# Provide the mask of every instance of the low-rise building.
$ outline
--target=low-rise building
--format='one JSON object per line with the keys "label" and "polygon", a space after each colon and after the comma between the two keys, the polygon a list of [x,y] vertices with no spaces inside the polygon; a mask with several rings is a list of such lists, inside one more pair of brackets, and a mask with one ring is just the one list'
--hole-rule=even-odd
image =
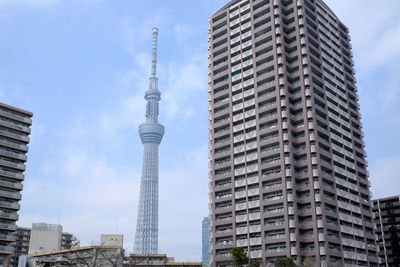
{"label": "low-rise building", "polygon": [[80,247],[80,242],[73,234],[64,232],[63,234],[62,232],[61,243],[61,250],[71,249],[72,248],[76,248]]}
{"label": "low-rise building", "polygon": [[20,257],[19,263],[18,267],[28,267],[51,266],[64,267],[68,266],[83,267],[90,266],[113,267],[123,267],[123,262],[124,254],[122,247],[116,246],[88,246],[86,247],[74,248],[70,249],[36,254]]}
{"label": "low-rise building", "polygon": [[123,247],[123,235],[119,234],[102,234],[101,237],[100,241],[100,245],[105,246],[116,246]]}
{"label": "low-rise building", "polygon": [[377,238],[377,242],[380,248],[379,255],[381,259],[381,266],[391,267],[394,266],[400,266],[400,196],[393,196],[384,198],[373,200],[373,210],[375,217],[375,222],[377,227],[376,232]]}
{"label": "low-rise building", "polygon": [[[12,267],[18,267],[19,256],[28,255],[29,251],[29,247],[31,240],[31,236],[32,228],[18,227],[15,236],[15,242],[12,243],[12,247],[15,249],[10,259],[9,266]],[[53,249],[48,251],[42,251],[42,253],[48,252],[56,250],[64,250],[79,247],[79,241],[76,237],[69,233],[65,233],[61,232],[61,241],[59,249],[57,244],[57,249]],[[44,235],[42,234],[44,233],[38,234],[38,231],[42,231],[45,229],[51,229],[48,224],[42,223],[38,223],[40,224],[35,224],[34,231],[35,232],[33,241],[32,242],[32,247],[38,247],[40,238]],[[51,238],[56,239],[49,242],[52,244],[58,243],[58,235],[51,233],[45,236],[51,239]],[[58,224],[56,228],[53,224],[53,228],[59,229]]]}
{"label": "low-rise building", "polygon": [[201,262],[175,262],[173,257],[169,257],[168,258],[166,254],[131,254],[129,257],[125,258],[124,265],[122,266],[127,267],[134,267],[138,266],[143,267],[150,267],[154,266],[161,267],[171,266],[182,267],[199,267],[203,266]]}
{"label": "low-rise building", "polygon": [[37,223],[33,223],[32,226],[31,235],[29,245],[29,250],[28,254],[33,254],[44,253],[48,252],[57,251],[61,249],[62,227],[61,225],[55,224]]}

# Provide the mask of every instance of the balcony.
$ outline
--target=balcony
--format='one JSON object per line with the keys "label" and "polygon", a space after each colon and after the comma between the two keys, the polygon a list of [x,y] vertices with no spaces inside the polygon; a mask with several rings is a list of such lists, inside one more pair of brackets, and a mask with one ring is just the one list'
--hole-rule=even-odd
{"label": "balcony", "polygon": [[0,234],[0,241],[9,241],[13,242],[16,241],[16,236],[11,234],[5,235],[7,234]]}
{"label": "balcony", "polygon": [[0,180],[0,186],[4,187],[13,188],[15,189],[22,190],[23,187],[21,183],[17,182],[10,182],[8,181]]}
{"label": "balcony", "polygon": [[25,170],[25,166],[24,164],[16,163],[11,161],[3,160],[0,159],[0,165],[8,167],[13,168],[24,171]]}
{"label": "balcony", "polygon": [[17,225],[9,223],[0,223],[0,229],[3,229],[12,231],[16,231],[17,229]]}
{"label": "balcony", "polygon": [[261,230],[261,225],[250,225],[249,228],[249,232],[252,233],[260,232]]}
{"label": "balcony", "polygon": [[217,241],[216,244],[218,246],[225,246],[230,245],[234,242],[231,240],[224,240],[220,241]]}
{"label": "balcony", "polygon": [[16,143],[3,140],[0,140],[0,144],[6,146],[6,147],[10,147],[16,149],[26,152],[28,151],[28,147],[25,145],[18,144]]}
{"label": "balcony", "polygon": [[0,176],[4,176],[20,180],[23,180],[24,179],[24,175],[23,174],[14,172],[6,171],[0,169]]}
{"label": "balcony", "polygon": [[21,194],[16,192],[11,192],[3,190],[0,190],[0,196],[3,197],[11,198],[19,200],[21,199]]}
{"label": "balcony", "polygon": [[0,245],[0,254],[13,254],[14,250],[14,248],[10,246],[6,246]]}
{"label": "balcony", "polygon": [[241,239],[237,240],[237,247],[243,247],[248,246],[248,239]]}
{"label": "balcony", "polygon": [[12,220],[18,220],[18,215],[15,213],[10,213],[2,211],[0,211],[0,218],[6,218]]}
{"label": "balcony", "polygon": [[32,120],[28,118],[24,117],[1,110],[0,111],[0,115],[6,117],[14,119],[28,124],[32,124]]}
{"label": "balcony", "polygon": [[245,227],[240,227],[236,228],[236,234],[238,235],[242,234],[246,234],[248,233],[248,229],[247,226]]}
{"label": "balcony", "polygon": [[17,140],[22,141],[28,143],[29,143],[29,137],[23,135],[17,134],[4,130],[0,130],[0,135],[1,135]]}
{"label": "balcony", "polygon": [[0,150],[0,155],[10,157],[24,161],[28,160],[27,159],[26,155],[18,153],[11,152],[3,149],[1,147]]}
{"label": "balcony", "polygon": [[0,201],[0,207],[7,208],[11,209],[18,210],[20,209],[20,205],[18,203],[14,203],[5,201]]}
{"label": "balcony", "polygon": [[19,124],[8,121],[5,121],[0,119],[0,125],[9,128],[13,128],[11,129],[22,131],[28,134],[31,132],[30,128],[25,126],[23,126]]}

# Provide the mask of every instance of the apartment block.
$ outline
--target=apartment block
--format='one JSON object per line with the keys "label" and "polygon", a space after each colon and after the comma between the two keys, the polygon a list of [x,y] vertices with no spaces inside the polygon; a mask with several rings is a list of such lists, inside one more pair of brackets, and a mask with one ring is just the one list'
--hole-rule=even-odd
{"label": "apartment block", "polygon": [[299,266],[310,259],[317,266],[378,266],[378,261],[370,196],[366,157],[351,48],[349,30],[322,0],[235,0],[229,2],[211,17],[208,35],[209,144],[211,235],[211,266],[222,267],[233,266],[231,253],[232,247],[244,247],[250,258],[260,260],[263,266],[272,266],[279,257],[291,257]]}
{"label": "apartment block", "polygon": [[[12,243],[13,253],[10,259],[9,266],[12,267],[18,267],[19,257],[25,255],[31,254],[39,250],[42,252],[49,252],[57,250],[65,250],[79,247],[79,241],[76,237],[69,233],[63,232],[59,233],[58,230],[62,231],[62,225],[54,225],[43,223],[33,223],[32,228],[18,227],[15,233],[15,242]],[[33,233],[33,237],[31,242],[32,231]],[[30,249],[31,245],[31,253],[29,253]]]}
{"label": "apartment block", "polygon": [[390,267],[396,267],[400,266],[400,196],[393,196],[384,198],[373,200],[373,210],[375,217],[375,221],[377,228],[376,232],[377,240],[378,245],[380,249],[379,254],[381,261],[381,266]]}
{"label": "apartment block", "polygon": [[79,247],[80,246],[80,242],[73,234],[69,233],[63,232],[61,238],[61,250],[65,250]]}
{"label": "apartment block", "polygon": [[16,232],[15,233],[15,241],[12,245],[14,249],[14,251],[10,259],[9,266],[12,267],[16,267],[18,266],[18,262],[19,256],[24,255],[28,255],[31,230],[30,228],[18,227]]}
{"label": "apartment block", "polygon": [[0,104],[0,255],[4,265],[8,264],[10,255],[14,252],[11,243],[15,241],[15,232],[17,229],[16,222],[18,219],[18,212],[20,208],[19,200],[21,200],[22,182],[24,179],[25,163],[27,159],[28,145],[29,141],[30,129],[32,122],[31,118],[33,114],[27,111],[1,103]]}

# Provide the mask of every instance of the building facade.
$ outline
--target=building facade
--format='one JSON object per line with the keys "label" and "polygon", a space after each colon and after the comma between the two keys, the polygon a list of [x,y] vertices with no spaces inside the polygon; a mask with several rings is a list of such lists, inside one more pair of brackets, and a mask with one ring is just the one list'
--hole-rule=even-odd
{"label": "building facade", "polygon": [[[12,243],[13,253],[10,259],[9,266],[12,267],[17,267],[18,265],[19,257],[23,255],[28,255],[29,251],[29,247],[31,236],[32,228],[18,227],[15,233],[15,242]],[[76,237],[69,233],[61,233],[61,240],[60,249],[63,250],[79,247],[79,241]],[[54,237],[58,239],[58,235]]]}
{"label": "building facade", "polygon": [[155,266],[162,267],[172,266],[179,267],[202,267],[202,263],[200,262],[175,262],[174,258],[173,257],[169,257],[168,258],[166,254],[131,254],[130,256],[125,258],[123,267],[136,267],[134,266],[149,267]]}
{"label": "building facade", "polygon": [[123,246],[123,235],[121,234],[102,234],[100,240],[100,245],[105,246],[117,246],[122,248]]}
{"label": "building facade", "polygon": [[209,230],[210,224],[210,219],[207,217],[205,217],[202,222],[202,261],[203,265],[209,265],[210,253],[209,248],[210,250],[210,228]]}
{"label": "building facade", "polygon": [[376,232],[377,238],[377,242],[380,249],[379,254],[381,261],[381,266],[390,267],[400,267],[400,196],[395,196],[373,200],[373,210],[375,217],[375,221],[377,228]]}
{"label": "building facade", "polygon": [[158,29],[153,27],[153,41],[152,64],[149,88],[145,93],[145,99],[147,100],[146,113],[146,120],[139,128],[139,133],[144,147],[143,156],[142,174],[139,201],[134,248],[134,252],[140,254],[154,254],[158,253],[158,191],[159,187],[158,174],[158,148],[164,134],[164,127],[158,122],[159,108],[159,103],[161,94],[158,88],[158,78],[156,77],[157,51],[157,43]]}
{"label": "building facade", "polygon": [[86,247],[74,248],[70,249],[37,254],[20,257],[19,264],[20,267],[35,267],[44,266],[65,267],[69,266],[84,267],[91,266],[114,267],[123,267],[124,253],[122,247],[106,246],[88,246]]}
{"label": "building facade", "polygon": [[212,266],[220,267],[232,266],[231,247],[244,247],[250,258],[259,259],[264,266],[271,266],[280,257],[290,257],[299,265],[312,260],[316,266],[377,266],[378,262],[365,152],[351,48],[349,30],[322,0],[235,0],[229,2],[211,17],[208,37],[209,133],[211,236]]}
{"label": "building facade", "polygon": [[11,245],[14,247],[14,251],[10,259],[9,266],[12,267],[16,267],[18,266],[18,262],[19,256],[24,255],[28,255],[29,247],[29,243],[30,239],[31,229],[29,228],[18,227],[16,232],[15,233],[15,242]]}
{"label": "building facade", "polygon": [[72,249],[72,248],[76,248],[80,247],[80,242],[73,234],[64,232],[61,237],[61,250]]}
{"label": "building facade", "polygon": [[21,200],[22,182],[24,179],[25,164],[27,157],[30,129],[33,113],[1,103],[0,104],[0,257],[7,263],[13,251],[12,244],[15,240],[15,232],[17,229],[16,222],[18,219],[18,212],[20,208],[19,200]]}
{"label": "building facade", "polygon": [[30,239],[29,244],[29,249],[28,254],[49,253],[47,252],[57,251],[61,249],[62,232],[62,226],[57,224],[49,224],[40,222],[42,223],[33,223],[32,226]]}

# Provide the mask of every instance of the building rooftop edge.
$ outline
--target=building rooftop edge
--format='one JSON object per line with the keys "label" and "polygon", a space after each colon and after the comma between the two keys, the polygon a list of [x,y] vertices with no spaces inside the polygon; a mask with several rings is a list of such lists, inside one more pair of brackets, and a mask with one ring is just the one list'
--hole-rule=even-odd
{"label": "building rooftop edge", "polygon": [[34,254],[27,255],[30,257],[48,256],[56,254],[68,253],[71,252],[83,250],[87,250],[96,248],[105,249],[122,249],[122,247],[118,246],[88,246],[84,247],[74,248],[71,249],[61,250],[50,252]]}
{"label": "building rooftop edge", "polygon": [[21,109],[13,106],[8,105],[4,103],[0,102],[0,106],[7,107],[5,108],[13,109],[13,110],[21,112],[31,116],[33,116],[33,113],[26,110]]}
{"label": "building rooftop edge", "polygon": [[393,195],[395,196],[390,196],[382,198],[373,199],[371,200],[372,202],[377,201],[385,201],[393,199],[400,199],[400,195]]}
{"label": "building rooftop edge", "polygon": [[229,3],[225,4],[222,8],[218,9],[215,13],[212,14],[211,17],[215,16],[217,14],[222,11],[226,10],[228,8],[232,5],[233,5],[233,1],[236,5],[236,3],[242,1],[240,0],[231,0]]}

